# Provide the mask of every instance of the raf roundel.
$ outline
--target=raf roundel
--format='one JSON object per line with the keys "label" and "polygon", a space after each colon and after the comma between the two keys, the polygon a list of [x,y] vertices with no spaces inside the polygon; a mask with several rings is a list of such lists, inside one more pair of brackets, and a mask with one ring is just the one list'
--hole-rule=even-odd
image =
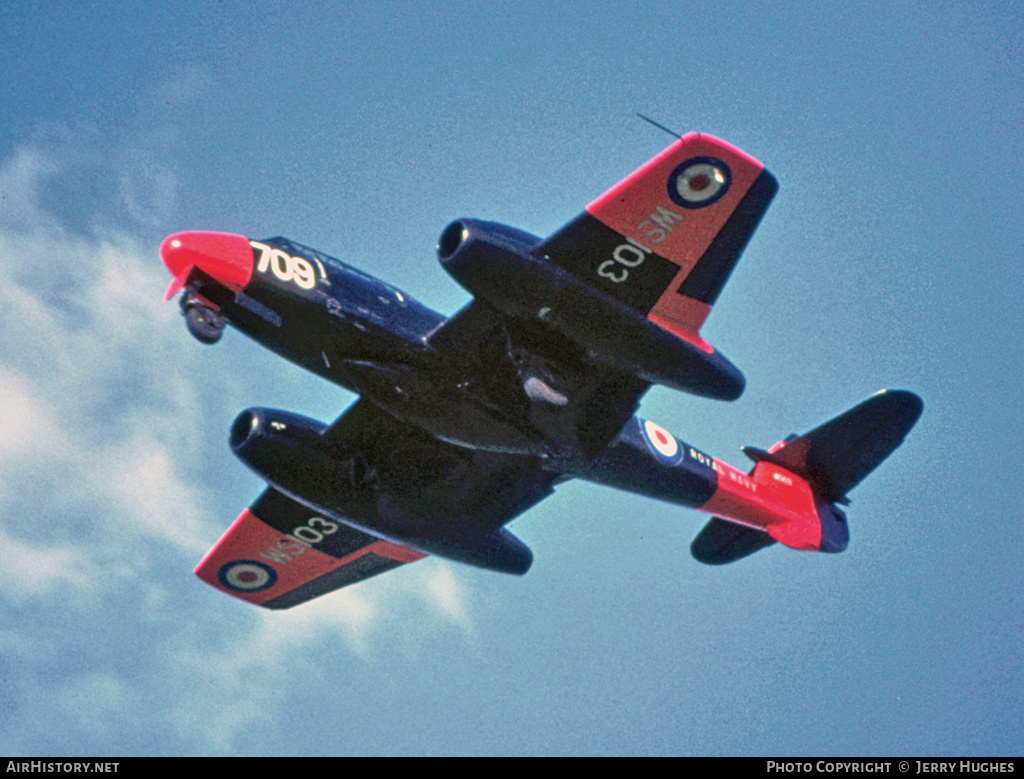
{"label": "raf roundel", "polygon": [[726,163],[715,157],[702,156],[688,159],[675,168],[668,178],[667,187],[668,195],[675,204],[688,209],[697,209],[713,204],[725,195],[731,185],[731,171]]}
{"label": "raf roundel", "polygon": [[225,564],[219,570],[217,576],[219,581],[225,588],[239,592],[257,592],[271,587],[277,580],[277,575],[273,568],[263,563],[250,560],[237,560]]}
{"label": "raf roundel", "polygon": [[659,461],[667,465],[676,465],[682,460],[683,452],[676,438],[663,428],[652,421],[643,421],[642,429],[649,448]]}

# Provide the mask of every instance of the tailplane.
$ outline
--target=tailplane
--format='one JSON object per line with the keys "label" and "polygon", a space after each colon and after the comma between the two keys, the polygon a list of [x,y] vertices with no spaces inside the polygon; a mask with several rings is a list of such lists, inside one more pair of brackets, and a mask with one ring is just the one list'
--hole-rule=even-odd
{"label": "tailplane", "polygon": [[[820,542],[815,546],[822,551],[843,551],[848,538],[845,516],[834,504],[848,505],[847,493],[882,463],[903,441],[922,413],[923,403],[916,394],[900,390],[881,391],[857,406],[802,436],[792,436],[767,450],[744,446],[743,451],[756,463],[755,472],[764,464],[780,468],[806,481],[814,495],[820,529]],[[769,525],[764,531],[714,516],[693,542],[691,550],[696,560],[709,564],[724,564],[740,559],[778,540],[799,548],[807,548],[803,543],[791,543],[784,525]]]}
{"label": "tailplane", "polygon": [[697,561],[710,565],[721,565],[739,560],[777,542],[767,532],[731,522],[723,518],[712,517],[691,544],[691,553]]}
{"label": "tailplane", "polygon": [[866,401],[806,434],[777,444],[766,452],[750,447],[744,447],[743,451],[756,462],[767,461],[807,479],[817,494],[828,501],[847,504],[846,493],[866,477],[899,446],[922,413],[923,403],[916,394],[899,390],[888,390],[877,393]]}

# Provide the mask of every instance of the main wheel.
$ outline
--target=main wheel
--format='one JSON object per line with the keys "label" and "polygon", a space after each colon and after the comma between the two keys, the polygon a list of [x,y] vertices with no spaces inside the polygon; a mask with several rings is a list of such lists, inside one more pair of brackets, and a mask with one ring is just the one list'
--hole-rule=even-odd
{"label": "main wheel", "polygon": [[194,303],[185,306],[183,312],[189,332],[198,340],[205,344],[214,344],[220,339],[225,323],[222,317],[216,312],[200,304]]}

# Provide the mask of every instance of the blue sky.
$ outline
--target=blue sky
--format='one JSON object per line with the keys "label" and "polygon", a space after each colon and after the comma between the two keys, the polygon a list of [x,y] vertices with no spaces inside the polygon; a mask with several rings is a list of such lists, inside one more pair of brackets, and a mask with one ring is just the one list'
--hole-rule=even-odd
{"label": "blue sky", "polygon": [[[1024,181],[1019,149],[1024,103],[1024,17],[1008,2],[634,3],[145,3],[8,3],[1,6],[0,95],[0,511],[0,754],[490,754],[1021,755],[1024,709],[1021,488]],[[886,386],[911,389],[925,398],[925,415],[900,451],[852,494],[850,548],[840,556],[800,554],[776,546],[734,566],[707,569],[688,556],[701,514],[572,482],[512,525],[536,554],[532,571],[517,579],[430,559],[279,615],[248,607],[201,585],[190,570],[261,486],[226,447],[228,426],[241,408],[268,404],[330,421],[353,399],[230,333],[212,349],[190,339],[175,306],[159,301],[168,280],[156,253],[162,236],[186,228],[287,236],[368,270],[448,314],[467,297],[438,267],[432,249],[444,225],[461,215],[497,220],[546,236],[671,140],[633,115],[640,111],[675,129],[710,131],[764,161],[782,187],[703,331],[747,376],[747,392],[731,405],[653,389],[641,412],[704,450],[742,466],[741,444],[764,445],[808,429]]]}

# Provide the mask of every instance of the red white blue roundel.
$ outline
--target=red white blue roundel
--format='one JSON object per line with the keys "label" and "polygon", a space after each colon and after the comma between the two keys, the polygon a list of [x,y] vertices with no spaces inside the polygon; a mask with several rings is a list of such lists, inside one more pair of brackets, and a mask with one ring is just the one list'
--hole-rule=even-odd
{"label": "red white blue roundel", "polygon": [[674,203],[685,208],[694,209],[710,205],[725,195],[731,183],[731,171],[726,163],[715,157],[703,156],[688,159],[675,168],[668,178],[667,186],[668,194]]}
{"label": "red white blue roundel", "polygon": [[250,560],[237,560],[224,564],[218,571],[217,578],[225,588],[239,592],[257,592],[273,586],[277,579],[277,575],[273,568],[261,562]]}
{"label": "red white blue roundel", "polygon": [[654,456],[662,463],[672,466],[677,465],[683,459],[683,452],[676,438],[654,422],[643,420],[641,427],[646,444]]}

